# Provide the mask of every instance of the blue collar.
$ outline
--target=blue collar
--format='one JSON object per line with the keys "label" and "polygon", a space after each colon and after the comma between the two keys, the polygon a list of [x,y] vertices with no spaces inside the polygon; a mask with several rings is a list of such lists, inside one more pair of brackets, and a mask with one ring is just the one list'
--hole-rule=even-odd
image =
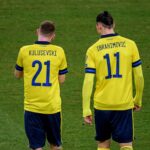
{"label": "blue collar", "polygon": [[114,33],[112,34],[101,35],[101,38],[105,38],[115,36],[119,35],[116,33]]}
{"label": "blue collar", "polygon": [[45,44],[46,45],[51,43],[47,41],[46,41],[36,41],[35,44]]}

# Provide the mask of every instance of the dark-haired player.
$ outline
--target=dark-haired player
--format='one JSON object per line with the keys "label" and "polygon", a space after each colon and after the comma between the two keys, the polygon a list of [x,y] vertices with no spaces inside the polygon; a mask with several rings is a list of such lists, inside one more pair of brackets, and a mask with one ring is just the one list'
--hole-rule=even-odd
{"label": "dark-haired player", "polygon": [[[93,85],[93,80],[96,75],[96,87],[94,95],[95,122],[96,134],[96,138],[95,138],[98,142],[98,150],[110,150],[110,146],[111,138],[115,141],[119,143],[121,150],[133,150],[132,145],[133,137],[133,109],[138,112],[141,108],[142,104],[142,96],[144,84],[141,63],[138,50],[135,42],[131,40],[121,36],[114,32],[114,22],[112,16],[106,11],[99,14],[96,19],[97,25],[96,23],[97,32],[101,35],[100,39],[87,50],[86,56],[86,60],[85,77],[83,87],[83,115],[85,123],[92,124],[92,115],[90,107],[90,99],[92,91]],[[136,94],[133,98],[132,71],[134,75],[136,91]]]}
{"label": "dark-haired player", "polygon": [[64,51],[61,47],[51,44],[51,43],[55,36],[55,27],[53,22],[48,21],[44,21],[37,30],[38,40],[34,44],[25,46],[22,47],[19,52],[15,72],[15,76],[18,78],[24,77],[24,94],[25,98],[24,102],[24,106],[25,114],[24,112],[25,129],[29,142],[31,150],[41,150],[45,143],[46,137],[52,150],[60,150],[61,148],[61,104],[60,89],[59,84],[65,82],[65,75],[68,71],[67,70],[67,64]]}

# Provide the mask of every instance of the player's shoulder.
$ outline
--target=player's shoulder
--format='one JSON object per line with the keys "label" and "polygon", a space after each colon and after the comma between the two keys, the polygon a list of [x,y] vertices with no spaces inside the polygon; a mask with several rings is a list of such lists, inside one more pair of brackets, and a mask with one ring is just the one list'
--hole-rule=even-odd
{"label": "player's shoulder", "polygon": [[61,51],[65,51],[64,50],[61,46],[52,44],[50,44],[50,46],[57,50]]}
{"label": "player's shoulder", "polygon": [[32,46],[33,48],[33,44],[29,44],[31,45],[24,45],[20,47],[20,52],[22,52],[26,51],[26,50],[31,48]]}
{"label": "player's shoulder", "polygon": [[99,45],[100,39],[98,40],[94,43],[88,48],[87,52],[93,52],[97,50],[97,46]]}
{"label": "player's shoulder", "polygon": [[28,45],[24,45],[19,49],[23,50],[28,49],[34,47],[35,44],[30,44]]}
{"label": "player's shoulder", "polygon": [[135,41],[129,38],[119,35],[118,38],[120,38],[120,40],[122,40],[126,42],[128,44],[136,45],[134,44],[136,44]]}
{"label": "player's shoulder", "polygon": [[51,49],[55,50],[59,56],[62,56],[60,57],[64,56],[65,52],[65,50],[63,49],[64,48],[58,45],[51,44],[49,45]]}

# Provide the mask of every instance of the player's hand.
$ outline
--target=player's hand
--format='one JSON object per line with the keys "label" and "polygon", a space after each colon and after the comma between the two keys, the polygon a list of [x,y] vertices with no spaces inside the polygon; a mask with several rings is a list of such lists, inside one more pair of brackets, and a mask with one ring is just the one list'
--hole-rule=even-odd
{"label": "player's hand", "polygon": [[84,117],[84,124],[92,125],[92,116],[93,115]]}
{"label": "player's hand", "polygon": [[141,110],[141,107],[137,105],[134,105],[134,106],[133,110],[137,112]]}

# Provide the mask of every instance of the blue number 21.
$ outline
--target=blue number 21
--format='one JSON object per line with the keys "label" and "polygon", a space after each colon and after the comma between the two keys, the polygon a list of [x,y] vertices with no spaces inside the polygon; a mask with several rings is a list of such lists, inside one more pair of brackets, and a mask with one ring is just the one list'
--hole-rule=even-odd
{"label": "blue number 21", "polygon": [[109,54],[104,55],[104,60],[105,58],[107,62],[108,74],[105,78],[107,79],[114,78],[122,78],[122,76],[123,75],[119,74],[119,70],[120,68],[119,69],[120,64],[119,66],[120,62],[120,53],[118,52],[114,54],[114,57],[116,57],[116,74],[112,75],[111,68],[110,58]]}
{"label": "blue number 21", "polygon": [[35,60],[34,62],[33,60],[32,67],[35,67],[37,64],[38,68],[37,71],[34,76],[32,80],[32,86],[51,86],[52,84],[50,82],[50,61],[48,61],[44,62],[44,65],[46,65],[46,82],[44,83],[40,83],[36,82],[36,80],[42,69],[42,64],[39,60]]}

